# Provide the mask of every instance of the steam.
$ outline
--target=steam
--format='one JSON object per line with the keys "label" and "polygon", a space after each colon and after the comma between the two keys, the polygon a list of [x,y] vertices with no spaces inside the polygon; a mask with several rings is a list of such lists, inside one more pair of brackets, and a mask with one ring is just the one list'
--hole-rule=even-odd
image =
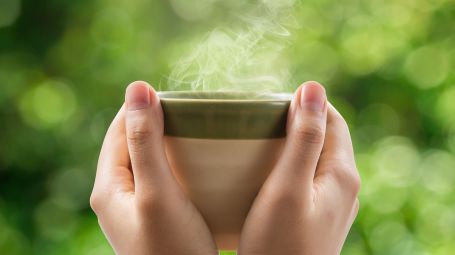
{"label": "steam", "polygon": [[274,91],[285,91],[290,85],[290,74],[286,59],[282,56],[284,49],[289,45],[291,34],[290,30],[298,25],[292,13],[295,0],[258,0],[256,4],[251,6],[243,13],[234,15],[238,25],[229,24],[215,29],[206,35],[198,45],[187,55],[183,57],[174,64],[168,80],[168,89],[174,90],[219,91],[259,91],[263,92]]}

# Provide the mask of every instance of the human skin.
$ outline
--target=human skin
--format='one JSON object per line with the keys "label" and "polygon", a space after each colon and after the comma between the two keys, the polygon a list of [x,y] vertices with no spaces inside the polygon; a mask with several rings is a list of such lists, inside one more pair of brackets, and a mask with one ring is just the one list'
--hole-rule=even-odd
{"label": "human skin", "polygon": [[150,86],[142,82],[135,82],[127,88],[125,103],[113,121],[106,135],[99,158],[95,183],[90,200],[91,206],[98,218],[99,224],[111,245],[117,254],[128,255],[163,255],[167,254],[178,255],[214,255],[218,253],[210,232],[201,215],[180,188],[172,174],[165,155],[163,137],[163,115],[158,97]]}
{"label": "human skin", "polygon": [[299,254],[306,255],[334,255],[340,253],[350,228],[358,212],[359,202],[357,197],[360,187],[360,179],[355,163],[353,150],[348,127],[341,115],[327,101],[323,87],[314,82],[308,82],[298,89],[290,107],[288,118],[286,143],[280,159],[262,187],[246,219],[241,235],[238,254],[243,255],[275,255]]}
{"label": "human skin", "polygon": [[[289,109],[286,140],[282,155],[261,189],[247,217],[240,238],[238,254],[245,255],[291,254],[326,255],[339,254],[358,210],[358,195],[360,180],[356,167],[348,127],[342,117],[327,101],[324,88],[316,82],[307,82],[298,88]],[[134,82],[127,88],[125,102],[108,130],[100,154],[95,182],[90,202],[104,233],[117,254],[131,254],[214,255],[218,253],[214,240],[202,216],[180,188],[170,168],[164,151],[163,130],[163,115],[158,96],[146,82]]]}

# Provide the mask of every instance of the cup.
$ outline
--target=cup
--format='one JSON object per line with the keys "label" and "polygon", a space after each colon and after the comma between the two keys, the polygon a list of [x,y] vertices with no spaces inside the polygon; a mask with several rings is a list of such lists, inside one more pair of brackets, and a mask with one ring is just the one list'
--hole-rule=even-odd
{"label": "cup", "polygon": [[182,91],[178,92],[158,92],[164,114],[165,149],[168,160],[175,176],[182,188],[198,209],[208,225],[220,250],[231,250],[237,248],[239,236],[246,217],[259,190],[280,156],[286,134],[286,126],[287,114],[292,95],[288,93],[211,92],[195,92]]}

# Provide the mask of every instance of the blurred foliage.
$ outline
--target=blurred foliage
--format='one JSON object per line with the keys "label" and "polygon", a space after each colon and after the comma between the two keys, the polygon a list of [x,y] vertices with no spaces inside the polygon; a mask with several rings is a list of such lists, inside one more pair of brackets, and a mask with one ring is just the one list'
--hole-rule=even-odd
{"label": "blurred foliage", "polygon": [[[124,0],[66,1],[0,0],[0,254],[113,254],[88,205],[100,145],[110,121],[122,103],[124,89],[129,82],[138,79],[150,81],[158,89],[166,89],[166,78],[170,71],[169,64],[194,45],[195,41],[230,15],[242,9],[245,0],[226,1],[210,0],[128,1]],[[295,14],[301,24],[286,52],[295,81],[318,80],[326,85],[331,99],[349,122],[363,184],[360,196],[361,209],[342,254],[347,255],[376,254],[392,255],[455,254],[455,3],[450,0],[305,0]]]}

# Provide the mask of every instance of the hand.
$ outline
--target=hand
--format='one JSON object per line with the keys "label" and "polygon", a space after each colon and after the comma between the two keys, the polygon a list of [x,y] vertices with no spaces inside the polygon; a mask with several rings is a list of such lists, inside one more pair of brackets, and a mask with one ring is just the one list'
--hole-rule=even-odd
{"label": "hand", "polygon": [[266,255],[271,254],[288,255],[332,255],[339,254],[352,224],[357,214],[359,203],[357,197],[360,186],[360,180],[355,164],[349,131],[346,123],[338,112],[327,102],[325,91],[322,86],[314,82],[308,82],[298,89],[291,104],[288,117],[286,143],[281,157],[261,189],[248,215],[242,231],[239,248],[239,255]]}
{"label": "hand", "polygon": [[136,255],[150,254],[197,255],[213,255],[218,254],[215,244],[208,228],[199,212],[179,187],[170,169],[165,154],[163,140],[163,115],[158,96],[150,86],[143,82],[135,82],[129,86],[126,92],[126,102],[113,121],[108,131],[104,141],[99,159],[95,183],[90,201],[93,209],[97,215],[101,228],[117,254]]}

